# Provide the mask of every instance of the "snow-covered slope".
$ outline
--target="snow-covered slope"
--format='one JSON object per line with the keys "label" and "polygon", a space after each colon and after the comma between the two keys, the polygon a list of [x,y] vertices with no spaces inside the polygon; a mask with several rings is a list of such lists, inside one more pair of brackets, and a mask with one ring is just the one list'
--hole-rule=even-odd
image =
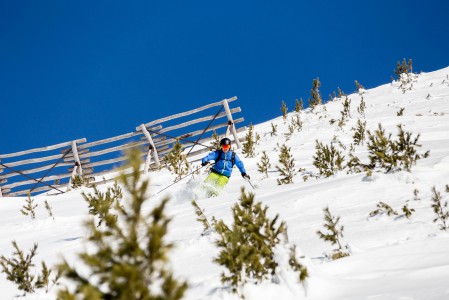
{"label": "snow-covered slope", "polygon": [[[445,192],[445,185],[449,184],[449,67],[435,72],[420,74],[412,89],[403,93],[397,84],[388,84],[348,96],[351,101],[350,117],[343,129],[329,123],[331,119],[338,120],[343,109],[343,99],[337,99],[312,112],[308,110],[301,112],[302,132],[296,131],[286,140],[289,122],[284,122],[282,117],[255,125],[254,130],[261,137],[256,148],[256,158],[245,158],[238,149],[255,189],[242,179],[236,169],[222,196],[208,199],[201,198],[197,201],[209,217],[231,221],[231,208],[238,200],[242,186],[256,194],[256,199],[269,207],[269,215],[277,214],[287,223],[290,241],[299,247],[310,274],[304,287],[281,276],[280,282],[248,286],[245,290],[246,299],[383,299],[449,299],[449,233],[439,230],[431,204],[432,186],[442,193],[444,201],[449,201],[449,194]],[[80,195],[80,189],[57,196],[40,195],[32,198],[39,204],[35,221],[19,213],[26,198],[0,198],[0,254],[10,257],[13,250],[11,241],[16,239],[21,249],[29,250],[35,242],[39,245],[36,265],[42,258],[50,265],[58,263],[64,258],[71,262],[77,262],[76,253],[84,250],[86,233],[82,223],[88,216],[87,204]],[[329,178],[303,180],[303,176],[317,171],[313,164],[316,139],[328,145],[339,140],[347,149],[342,151],[348,153],[353,133],[352,129],[360,118],[368,123],[366,128],[373,132],[380,122],[387,133],[397,134],[397,125],[402,124],[405,131],[420,135],[421,153],[430,150],[430,156],[418,161],[411,172],[375,173],[369,178],[364,173],[346,174],[345,170]],[[172,268],[177,277],[188,279],[190,287],[184,299],[237,299],[220,281],[221,267],[212,262],[218,251],[214,243],[215,235],[201,236],[202,225],[198,223],[190,202],[195,188],[206,174],[189,181],[184,180],[154,197],[148,202],[149,207],[168,194],[171,198],[169,213],[173,219],[168,237],[177,244],[171,255]],[[328,206],[333,215],[340,216],[345,235],[343,240],[350,246],[351,256],[334,261],[326,260],[323,253],[329,253],[333,247],[318,238],[317,231],[323,229],[323,210]],[[291,148],[297,169],[306,169],[295,176],[293,184],[277,185],[279,174],[276,170],[279,156],[279,146],[285,144]],[[151,193],[155,194],[173,182],[174,177],[166,170],[150,173]],[[387,203],[400,214],[394,216],[368,216],[380,201]],[[20,292],[0,274],[1,299],[11,299]],[[263,150],[270,156],[272,166],[267,179],[256,170]],[[49,294],[43,292],[25,297],[29,299],[54,299],[58,288],[53,288]],[[355,153],[363,161],[368,163],[366,146],[356,146]],[[402,207],[406,204],[415,210],[409,219],[402,214]],[[45,199],[53,207],[54,219],[49,217],[44,207]],[[366,103],[365,118],[357,111],[362,97]],[[277,125],[278,136],[271,136],[271,124]],[[295,116],[294,112],[287,115],[289,119]],[[396,115],[403,108],[403,116]]]}

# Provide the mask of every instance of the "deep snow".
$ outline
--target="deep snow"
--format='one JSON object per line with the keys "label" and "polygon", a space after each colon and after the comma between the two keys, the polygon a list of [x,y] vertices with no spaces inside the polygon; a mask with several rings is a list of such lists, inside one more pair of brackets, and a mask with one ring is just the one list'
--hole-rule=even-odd
{"label": "deep snow", "polygon": [[[269,215],[277,214],[287,223],[290,241],[297,245],[310,274],[304,286],[295,281],[290,272],[281,265],[278,283],[266,282],[259,285],[249,285],[243,290],[247,300],[284,299],[383,299],[449,299],[449,233],[439,230],[431,205],[432,186],[442,193],[444,201],[449,201],[449,194],[444,191],[449,179],[449,67],[435,72],[420,74],[410,91],[402,92],[395,83],[348,95],[351,102],[351,117],[342,130],[328,121],[340,118],[343,100],[337,99],[312,112],[308,110],[302,112],[303,130],[295,133],[286,141],[285,134],[289,130],[282,117],[255,125],[254,130],[261,138],[257,145],[255,158],[246,158],[237,150],[244,162],[252,183],[258,187],[254,190],[240,176],[236,168],[222,196],[208,199],[202,197],[197,201],[207,216],[231,222],[231,206],[238,201],[241,186],[256,194],[256,199],[269,207]],[[82,223],[88,216],[87,206],[78,189],[58,196],[40,195],[32,198],[38,203],[36,220],[32,220],[20,213],[26,197],[0,198],[0,255],[11,256],[13,249],[10,241],[16,240],[20,248],[26,251],[35,243],[39,244],[36,266],[42,258],[51,266],[61,261],[63,257],[74,264],[77,260],[76,254],[86,248],[86,232]],[[307,172],[318,172],[313,165],[316,138],[328,146],[334,139],[349,147],[352,140],[352,130],[358,119],[366,120],[368,129],[373,132],[380,122],[387,133],[397,134],[396,124],[403,124],[404,130],[420,135],[421,153],[430,150],[430,156],[417,162],[411,172],[375,173],[369,179],[365,173],[347,174],[344,170],[329,178],[302,180]],[[176,277],[189,280],[189,287],[184,299],[238,299],[219,281],[223,268],[212,262],[218,251],[214,243],[215,235],[201,236],[202,226],[197,220],[191,202],[193,194],[206,173],[194,179],[182,181],[148,201],[147,209],[167,195],[172,197],[167,211],[173,219],[168,238],[176,243],[176,247],[170,254],[172,268]],[[340,216],[344,231],[344,240],[349,246],[352,255],[335,261],[326,260],[324,253],[331,252],[332,246],[317,237],[316,230],[323,230],[323,208],[328,206],[334,216]],[[295,176],[293,184],[279,186],[276,181],[280,174],[276,170],[279,154],[278,145],[285,144],[290,147],[298,170],[304,168],[306,172],[300,172]],[[174,176],[165,170],[149,173],[152,195],[173,182]],[[20,292],[0,273],[1,299],[11,299]],[[368,216],[381,200],[399,212],[397,216]],[[256,170],[263,150],[269,155],[272,166],[267,179]],[[58,288],[54,287],[49,294],[43,292],[27,295],[26,299],[54,299]],[[366,145],[356,147],[355,154],[367,163]],[[362,97],[367,104],[365,119],[356,111]],[[415,211],[409,220],[403,216],[401,208],[406,204]],[[44,207],[46,199],[53,209],[54,219],[49,217]],[[271,137],[271,123],[278,125],[278,136]],[[404,108],[404,116],[396,116],[400,108]],[[296,112],[290,112],[288,118],[292,118]],[[414,190],[418,190],[418,200],[414,195]]]}

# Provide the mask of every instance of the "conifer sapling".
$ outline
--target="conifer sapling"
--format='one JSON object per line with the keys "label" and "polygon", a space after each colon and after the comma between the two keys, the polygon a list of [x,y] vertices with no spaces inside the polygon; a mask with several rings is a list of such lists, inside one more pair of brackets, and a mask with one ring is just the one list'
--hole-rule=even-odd
{"label": "conifer sapling", "polygon": [[344,227],[338,224],[341,218],[338,216],[334,218],[331,213],[328,207],[323,209],[324,213],[324,218],[325,222],[324,227],[328,231],[324,233],[321,231],[317,231],[318,236],[322,239],[329,242],[333,245],[335,245],[338,247],[332,251],[331,257],[333,260],[341,258],[349,255],[350,254],[343,249],[348,249],[348,246],[343,246],[340,239],[344,237],[343,233]]}
{"label": "conifer sapling", "polygon": [[[143,299],[176,300],[182,298],[187,287],[187,283],[177,281],[167,266],[168,252],[174,245],[166,241],[166,237],[170,220],[165,214],[165,208],[169,199],[165,198],[155,205],[148,214],[143,214],[143,206],[148,197],[148,191],[149,181],[141,178],[140,168],[142,163],[140,152],[135,149],[129,153],[129,167],[132,171],[129,177],[122,173],[119,177],[119,181],[128,196],[122,206],[117,207],[117,221],[105,227],[97,227],[94,220],[90,220],[85,224],[91,234],[89,241],[91,250],[79,253],[80,263],[84,264],[82,272],[65,261],[60,265],[60,270],[64,272],[65,279],[71,282],[70,287],[64,287],[58,294],[58,299],[64,300],[71,299]],[[109,211],[107,218],[114,218]]]}

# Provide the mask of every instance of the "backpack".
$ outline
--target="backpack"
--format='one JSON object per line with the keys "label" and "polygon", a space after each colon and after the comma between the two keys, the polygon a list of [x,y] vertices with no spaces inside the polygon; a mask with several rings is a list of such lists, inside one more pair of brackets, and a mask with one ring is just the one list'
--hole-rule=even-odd
{"label": "backpack", "polygon": [[[221,149],[217,151],[219,152],[217,160],[215,162],[216,165],[221,159],[222,161],[222,154],[224,154],[224,153]],[[235,164],[235,153],[233,150],[231,156],[231,161],[232,165],[231,168],[233,168]]]}

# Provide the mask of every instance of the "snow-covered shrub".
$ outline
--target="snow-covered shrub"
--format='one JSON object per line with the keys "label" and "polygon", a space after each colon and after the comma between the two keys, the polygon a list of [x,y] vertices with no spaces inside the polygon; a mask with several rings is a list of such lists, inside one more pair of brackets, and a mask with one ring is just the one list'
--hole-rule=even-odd
{"label": "snow-covered shrub", "polygon": [[33,268],[34,266],[33,259],[37,253],[38,245],[35,243],[29,254],[25,254],[18,246],[16,241],[13,241],[12,244],[15,250],[12,258],[8,258],[3,255],[0,258],[0,264],[3,273],[5,273],[8,280],[16,284],[18,289],[23,292],[23,297],[28,293],[33,293],[40,289],[44,289],[47,293],[57,282],[62,274],[58,273],[52,276],[52,270],[48,268],[44,261],[41,262],[41,273],[35,276],[36,272]]}
{"label": "snow-covered shrub", "polygon": [[140,153],[135,150],[130,152],[129,157],[130,168],[133,172],[128,176],[122,173],[119,177],[119,183],[123,185],[126,197],[123,206],[117,208],[118,221],[106,227],[97,227],[93,219],[86,222],[86,227],[91,234],[89,238],[90,250],[80,253],[79,257],[83,265],[82,272],[80,266],[72,266],[65,260],[59,267],[65,279],[70,282],[69,287],[64,287],[58,294],[58,299],[159,299],[172,300],[181,299],[187,287],[187,283],[177,281],[166,265],[168,258],[167,253],[174,245],[166,241],[166,237],[170,220],[164,213],[168,198],[163,199],[147,214],[143,214],[142,206],[148,198],[147,190],[149,185],[148,180],[142,180],[140,169],[142,163]]}
{"label": "snow-covered shrub", "polygon": [[270,160],[265,150],[264,152],[263,150],[261,160],[259,163],[257,163],[259,173],[265,174],[266,177],[268,177],[268,171],[271,166]]}
{"label": "snow-covered shrub", "polygon": [[50,205],[47,200],[44,201],[45,207],[49,215],[49,217],[53,218],[54,220],[54,216],[53,214],[52,207]]}
{"label": "snow-covered shrub", "polygon": [[71,177],[70,181],[71,183],[71,187],[72,189],[76,189],[84,186],[85,187],[90,187],[91,178],[88,177],[83,175],[76,175],[72,177]]}
{"label": "snow-covered shrub", "polygon": [[201,235],[205,235],[209,233],[213,230],[214,227],[213,226],[215,223],[216,222],[214,216],[212,219],[212,225],[209,221],[205,214],[203,208],[202,210],[194,199],[191,203],[194,208],[195,212],[196,216],[197,214],[197,219],[195,219],[203,225],[203,231]]}
{"label": "snow-covered shrub", "polygon": [[362,95],[360,103],[357,109],[358,113],[365,118],[365,114],[366,104]]}
{"label": "snow-covered shrub", "polygon": [[[432,197],[432,203],[431,207],[432,207],[436,216],[433,222],[440,222],[439,227],[442,230],[448,230],[449,228],[449,216],[448,203],[446,200],[443,204],[443,201],[441,193],[437,191],[435,185],[432,189],[433,196]],[[446,193],[448,190],[448,186],[446,186]]]}
{"label": "snow-covered shrub", "polygon": [[88,204],[90,214],[98,218],[98,227],[104,222],[106,226],[110,227],[115,223],[117,219],[117,215],[113,214],[112,210],[120,206],[120,202],[123,196],[122,190],[120,186],[116,182],[113,187],[109,187],[105,193],[101,192],[95,185],[93,188],[95,193],[91,194],[87,194],[83,192],[82,195]]}
{"label": "snow-covered shrub", "polygon": [[328,177],[334,175],[338,171],[344,170],[343,169],[344,155],[331,144],[332,146],[324,145],[316,139],[316,152],[313,157],[314,161],[313,163],[316,168],[318,168],[320,176]]}
{"label": "snow-covered shrub", "polygon": [[296,98],[295,103],[295,112],[299,113],[300,112],[303,110],[303,100],[301,97],[299,102]]}
{"label": "snow-covered shrub", "polygon": [[271,129],[270,136],[277,136],[277,124],[275,124],[271,123]]}
{"label": "snow-covered shrub", "polygon": [[[275,259],[275,247],[281,244],[285,238],[286,230],[285,221],[277,225],[278,215],[271,219],[267,215],[268,206],[263,207],[261,202],[256,202],[254,193],[246,193],[242,187],[240,201],[232,207],[233,223],[229,228],[221,219],[215,225],[216,232],[220,235],[216,243],[221,250],[214,261],[226,268],[228,272],[223,272],[221,277],[223,283],[228,283],[232,286],[233,292],[238,293],[247,282],[254,282],[258,283],[267,279],[271,279],[276,272],[279,263]],[[301,274],[297,277],[302,281],[306,280],[307,274],[307,269],[297,261],[294,250],[292,250],[290,261],[290,266]]]}
{"label": "snow-covered shrub", "polygon": [[339,113],[341,113],[341,117],[338,123],[338,127],[341,128],[345,125],[348,118],[350,118],[350,108],[351,100],[347,97],[345,97],[345,101],[343,103],[343,110]]}
{"label": "snow-covered shrub", "polygon": [[317,78],[313,80],[311,92],[312,99],[308,99],[309,107],[313,109],[317,106],[322,104],[322,98],[319,89],[321,85],[319,78]]}
{"label": "snow-covered shrub", "polygon": [[402,208],[402,210],[406,218],[409,219],[415,211],[413,208],[409,208],[407,204],[405,204]]}
{"label": "snow-covered shrub", "polygon": [[278,171],[279,171],[282,177],[283,178],[277,179],[278,185],[287,184],[293,183],[293,178],[296,173],[295,166],[295,161],[291,153],[291,149],[284,144],[284,145],[281,146],[281,152],[279,158],[279,163],[282,165],[277,165],[276,167]]}
{"label": "snow-covered shrub", "polygon": [[356,91],[357,93],[362,94],[365,90],[365,89],[362,84],[361,84],[356,80],[355,79]]}
{"label": "snow-covered shrub", "polygon": [[355,128],[351,128],[354,130],[353,140],[355,145],[363,145],[365,140],[366,125],[366,121],[363,122],[359,119]]}
{"label": "snow-covered shrub", "polygon": [[398,213],[389,205],[381,201],[376,205],[377,207],[377,209],[369,213],[369,216],[372,217],[379,215],[385,214],[389,216],[398,215]]}
{"label": "snow-covered shrub", "polygon": [[399,132],[397,140],[392,140],[391,135],[393,134],[385,135],[385,131],[379,123],[377,130],[372,135],[370,131],[367,131],[368,135],[368,140],[367,145],[369,154],[370,164],[367,166],[371,169],[379,168],[383,169],[387,172],[394,170],[401,170],[403,169],[410,172],[412,165],[416,164],[417,160],[428,157],[429,151],[422,154],[417,153],[416,148],[421,146],[418,142],[420,136],[419,134],[412,140],[412,133],[406,132],[402,129],[402,125],[398,125]]}
{"label": "snow-covered shrub", "polygon": [[189,164],[186,155],[182,153],[182,146],[178,138],[172,148],[168,154],[164,156],[164,160],[167,167],[169,171],[173,172],[177,176],[175,180],[176,181],[180,180],[183,176],[187,174],[189,170]]}
{"label": "snow-covered shrub", "polygon": [[248,128],[248,131],[246,135],[245,140],[243,143],[243,147],[242,152],[245,156],[246,157],[254,157],[255,155],[255,146],[256,142],[253,132],[254,127],[251,123]]}
{"label": "snow-covered shrub", "polygon": [[328,257],[334,260],[347,256],[349,256],[349,252],[347,252],[348,247],[347,245],[343,245],[341,240],[344,236],[343,234],[344,226],[338,224],[340,220],[340,216],[333,217],[328,207],[323,209],[324,215],[324,221],[325,219],[324,227],[327,231],[325,234],[321,231],[317,231],[318,236],[325,241],[327,241],[334,245],[339,246],[335,249],[333,249],[331,255]]}
{"label": "snow-covered shrub", "polygon": [[285,102],[282,99],[281,110],[283,119],[285,122],[287,118],[288,108]]}
{"label": "snow-covered shrub", "polygon": [[396,64],[396,68],[393,72],[397,77],[399,80],[401,76],[403,74],[408,74],[413,72],[413,68],[412,59],[409,59],[408,63],[405,58],[404,58],[401,64],[399,61]]}
{"label": "snow-covered shrub", "polygon": [[28,192],[27,199],[24,201],[27,203],[25,203],[20,211],[24,215],[30,216],[31,219],[34,220],[36,216],[35,211],[35,210],[38,205],[39,204],[34,204],[34,198],[33,200]]}

